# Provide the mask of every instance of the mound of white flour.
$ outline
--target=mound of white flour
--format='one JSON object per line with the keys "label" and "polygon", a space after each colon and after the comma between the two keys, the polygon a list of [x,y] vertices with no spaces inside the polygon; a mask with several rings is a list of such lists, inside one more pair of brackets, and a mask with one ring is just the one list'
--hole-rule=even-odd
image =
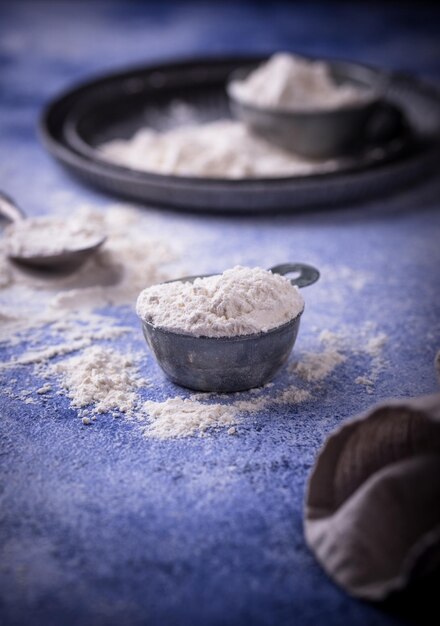
{"label": "mound of white flour", "polygon": [[232,83],[231,88],[232,95],[237,99],[251,105],[289,110],[302,109],[323,109],[336,108],[365,99],[371,92],[348,84],[337,84],[331,75],[329,65],[322,61],[311,61],[294,55],[283,53],[279,53],[274,55],[242,81],[236,81]]}
{"label": "mound of white flour", "polygon": [[137,299],[137,313],[141,319],[150,322],[155,326],[196,336],[221,337],[244,335],[268,330],[280,326],[300,314],[304,307],[304,301],[297,288],[293,286],[287,278],[260,268],[249,268],[237,266],[219,275],[196,279],[193,283],[178,281],[156,285],[143,290]]}
{"label": "mound of white flour", "polygon": [[110,161],[138,170],[170,175],[239,179],[259,177],[265,178],[299,176],[332,171],[337,168],[337,162],[333,160],[321,161],[310,161],[298,155],[287,152],[252,134],[241,122],[221,119],[216,121],[198,125],[191,124],[182,126],[163,132],[158,132],[150,128],[141,128],[130,140],[116,139],[99,146],[103,156]]}

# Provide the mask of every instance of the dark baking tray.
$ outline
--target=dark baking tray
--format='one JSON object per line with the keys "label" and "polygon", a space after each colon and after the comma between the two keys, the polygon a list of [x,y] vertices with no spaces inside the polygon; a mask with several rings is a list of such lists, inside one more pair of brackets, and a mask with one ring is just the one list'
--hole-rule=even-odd
{"label": "dark baking tray", "polygon": [[[140,67],[98,78],[74,87],[48,104],[40,120],[40,136],[48,151],[61,163],[84,181],[112,194],[151,204],[169,206],[179,209],[238,212],[290,211],[319,206],[331,206],[367,200],[408,185],[436,170],[440,153],[440,96],[437,90],[411,77],[395,74],[386,74],[389,81],[388,99],[400,106],[408,119],[412,132],[395,138],[388,144],[347,161],[340,171],[297,177],[238,180],[173,176],[142,172],[105,161],[96,146],[105,141],[118,137],[130,137],[141,125],[150,125],[157,129],[167,129],[176,122],[168,114],[171,101],[182,101],[191,105],[197,112],[197,123],[229,115],[225,87],[228,76],[238,68],[255,65],[267,57],[252,57],[201,59]],[[382,75],[380,70],[368,69]]]}

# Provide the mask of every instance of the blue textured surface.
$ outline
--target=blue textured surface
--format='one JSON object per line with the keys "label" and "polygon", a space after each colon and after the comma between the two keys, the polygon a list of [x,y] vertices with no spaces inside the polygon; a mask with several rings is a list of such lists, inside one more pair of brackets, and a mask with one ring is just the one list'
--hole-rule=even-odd
{"label": "blue textured surface", "polygon": [[[130,423],[102,416],[92,428],[83,428],[63,397],[30,405],[1,397],[0,571],[0,624],[8,625],[221,625],[385,625],[405,623],[390,613],[351,599],[329,581],[305,546],[302,530],[302,505],[306,478],[321,441],[338,423],[384,397],[422,394],[437,389],[432,364],[440,339],[440,239],[439,184],[435,180],[402,195],[367,206],[279,218],[231,219],[156,213],[165,224],[190,223],[200,238],[200,248],[192,251],[194,270],[199,256],[204,270],[228,268],[236,259],[265,266],[289,260],[302,260],[324,268],[323,280],[307,292],[307,308],[297,345],[298,352],[315,348],[319,328],[359,327],[371,319],[390,337],[385,352],[389,364],[371,396],[352,381],[363,368],[362,356],[353,356],[333,374],[312,401],[298,407],[273,408],[243,422],[238,438],[219,433],[203,439],[157,442],[145,439]],[[62,88],[95,72],[144,61],[205,53],[291,49],[307,53],[347,57],[440,79],[439,11],[432,8],[328,3],[303,5],[231,3],[156,5],[118,2],[32,3],[0,4],[0,185],[35,214],[46,211],[45,196],[67,188],[78,199],[104,204],[109,201],[75,183],[47,157],[35,138],[35,122],[42,105]],[[332,280],[332,266],[346,266],[371,276],[364,289],[357,291]],[[148,396],[162,399],[179,391],[165,381],[146,354],[146,368],[158,383]],[[124,323],[137,325],[132,311],[119,311]],[[19,370],[17,386],[26,386],[30,373]]]}

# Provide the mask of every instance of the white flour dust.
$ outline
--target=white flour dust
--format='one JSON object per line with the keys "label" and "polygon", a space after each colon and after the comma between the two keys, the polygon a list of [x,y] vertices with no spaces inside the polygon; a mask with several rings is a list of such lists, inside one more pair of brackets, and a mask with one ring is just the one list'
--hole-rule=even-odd
{"label": "white flour dust", "polygon": [[150,287],[140,293],[137,303],[137,312],[140,318],[159,327],[196,336],[217,337],[227,337],[257,333],[275,328],[298,316],[304,308],[304,301],[298,289],[290,284],[290,280],[282,276],[260,268],[249,268],[237,266],[218,275],[196,279],[193,283],[178,281]]}
{"label": "white flour dust", "polygon": [[251,73],[243,80],[233,82],[230,88],[233,96],[237,99],[254,106],[287,110],[302,110],[331,109],[353,104],[363,100],[370,94],[367,90],[347,83],[339,84],[333,79],[329,65],[322,61],[311,61],[295,55],[284,53],[277,53]]}
{"label": "white flour dust", "polygon": [[362,350],[371,358],[371,367],[369,372],[363,375],[358,376],[355,380],[355,384],[363,385],[366,389],[368,393],[372,393],[374,389],[374,386],[381,373],[386,367],[387,364],[382,355],[383,348],[387,342],[388,339],[385,333],[380,333],[377,335],[370,338]]}
{"label": "white flour dust", "polygon": [[108,239],[101,250],[75,275],[62,281],[62,288],[52,301],[52,306],[57,308],[74,308],[83,304],[88,307],[109,304],[131,304],[139,291],[147,284],[153,284],[171,277],[165,266],[176,259],[176,252],[169,238],[150,233],[150,224],[148,218],[131,209],[114,206],[103,212],[97,212],[86,207],[80,213],[82,219],[86,219],[89,224],[107,235]]}
{"label": "white flour dust", "polygon": [[119,415],[122,413],[129,417],[133,417],[135,410],[139,404],[137,390],[148,386],[149,382],[140,375],[133,354],[122,354],[111,348],[100,346],[92,346],[87,348],[79,354],[58,362],[46,369],[46,376],[52,374],[59,380],[61,388],[70,400],[71,407],[80,409],[79,416],[86,416],[107,413]]}
{"label": "white flour dust", "polygon": [[19,343],[27,332],[32,331],[31,341],[44,325],[50,325],[69,341],[76,332],[75,340],[83,339],[81,328],[83,323],[87,328],[91,316],[97,331],[99,326],[102,339],[106,328],[112,325],[112,318],[102,318],[94,309],[108,305],[130,305],[143,287],[172,277],[167,269],[168,264],[178,259],[178,253],[170,240],[159,235],[150,233],[150,221],[139,212],[129,208],[112,205],[102,212],[88,206],[82,207],[71,218],[72,223],[81,224],[86,223],[90,229],[107,235],[107,240],[101,249],[75,273],[58,275],[39,272],[24,271],[7,262],[7,242],[1,238],[0,243],[0,267],[8,269],[1,274],[5,277],[1,283],[0,318],[2,322],[0,329],[0,341],[5,341],[10,345],[15,340]]}
{"label": "white flour dust", "polygon": [[[1,342],[9,347],[18,346],[24,341],[28,348],[19,355],[15,355],[0,364],[0,372],[18,366],[35,365],[37,368],[55,358],[79,351],[90,346],[96,342],[106,340],[114,340],[126,334],[131,333],[131,328],[120,324],[117,319],[110,316],[104,316],[82,308],[82,311],[64,311],[62,317],[57,319],[52,311],[47,314],[33,320],[30,327],[20,324],[21,320],[12,320],[9,325],[10,330],[16,329],[7,342],[4,338]],[[52,344],[47,345],[49,337]],[[61,314],[58,309],[56,315]]]}
{"label": "white flour dust", "polygon": [[369,366],[366,372],[356,377],[354,382],[365,387],[367,393],[372,393],[375,385],[380,375],[386,368],[387,362],[383,356],[383,349],[389,339],[386,334],[382,332],[377,332],[374,323],[368,322],[358,329],[356,334],[352,330],[343,329],[338,333],[327,330],[322,331],[319,338],[324,345],[329,355],[339,353],[339,354],[366,355],[369,359]]}
{"label": "white flour dust", "polygon": [[[67,219],[72,229],[80,231],[87,228],[90,233],[101,233],[108,238],[102,249],[80,270],[70,275],[62,275],[58,280],[54,275],[51,279],[46,275],[37,273],[29,274],[26,281],[26,274],[3,262],[1,268],[7,270],[8,279],[3,281],[7,284],[15,282],[48,289],[52,283],[57,291],[76,286],[80,288],[99,285],[108,289],[123,283],[130,283],[132,290],[137,289],[143,275],[147,279],[159,279],[164,275],[162,267],[176,256],[169,238],[165,238],[159,234],[157,227],[152,228],[152,223],[146,214],[125,205],[110,205],[99,211],[91,205],[82,205]],[[0,240],[0,251],[4,256],[8,241],[8,236]],[[57,222],[66,223],[60,218],[50,218]],[[45,249],[48,244],[43,241],[40,246]],[[49,220],[49,218],[34,218],[40,221]]]}
{"label": "white flour dust", "polygon": [[315,382],[323,380],[331,374],[337,366],[343,363],[347,360],[347,356],[339,350],[335,348],[328,348],[323,351],[316,353],[304,353],[300,361],[292,363],[289,367],[290,372],[294,373],[307,382]]}
{"label": "white flour dust", "polygon": [[[88,401],[87,412],[94,414],[109,410],[128,415],[134,404],[140,378],[135,373],[139,364],[127,365],[131,355],[122,355],[112,348],[99,346],[99,342],[112,341],[133,333],[133,326],[123,325],[118,314],[102,313],[96,310],[107,305],[128,305],[132,307],[139,290],[149,284],[173,277],[169,271],[171,261],[178,263],[182,242],[177,246],[151,225],[151,220],[141,212],[125,206],[111,205],[103,212],[89,206],[82,207],[70,215],[71,228],[85,234],[80,224],[87,224],[88,232],[101,232],[108,236],[104,246],[78,270],[70,274],[59,274],[29,271],[16,267],[6,259],[9,243],[7,238],[0,238],[0,343],[5,350],[5,358],[0,365],[1,386],[6,395],[27,404],[45,401],[52,396],[53,389],[52,380],[69,398],[73,407],[83,407]],[[34,383],[30,389],[17,390],[17,382],[9,373],[12,368],[29,368],[35,375],[48,381],[44,385]],[[49,252],[49,244],[42,238],[39,251]],[[143,381],[142,386],[147,387],[147,381]],[[8,358],[8,350],[14,350]]]}
{"label": "white flour dust", "polygon": [[100,149],[104,157],[110,161],[137,170],[146,171],[168,175],[239,179],[258,177],[269,178],[299,176],[334,171],[339,166],[336,160],[312,161],[281,149],[252,134],[241,122],[222,119],[200,125],[188,124],[161,133],[150,128],[139,129],[131,139],[116,139],[101,145]]}
{"label": "white flour dust", "polygon": [[[150,422],[144,431],[146,436],[161,439],[177,438],[198,435],[204,435],[208,430],[228,427],[227,434],[239,434],[239,430],[235,427],[242,422],[244,415],[257,413],[270,406],[282,405],[286,406],[300,404],[311,398],[311,393],[305,389],[299,389],[291,385],[275,395],[256,397],[249,399],[237,399],[227,404],[202,401],[212,398],[211,394],[195,394],[189,398],[174,397],[161,402],[148,401],[143,405]],[[213,394],[219,399],[225,399],[225,394]],[[242,397],[247,394],[239,393],[232,395]],[[258,395],[263,389],[255,390]],[[231,394],[226,394],[227,399]]]}
{"label": "white flour dust", "polygon": [[237,412],[233,406],[218,404],[206,404],[188,398],[184,399],[177,397],[161,402],[155,402],[149,401],[144,404],[144,408],[151,419],[151,423],[145,428],[145,435],[163,440],[171,437],[185,437],[199,433],[204,433],[208,429],[231,426],[237,423]]}
{"label": "white flour dust", "polygon": [[309,383],[318,383],[329,377],[336,369],[350,358],[356,355],[366,355],[369,359],[369,365],[365,372],[355,378],[354,382],[365,387],[367,393],[372,393],[380,374],[387,367],[387,362],[383,356],[383,350],[388,340],[387,334],[377,331],[375,325],[371,323],[367,323],[357,329],[343,328],[338,332],[327,330],[320,331],[319,339],[322,349],[317,352],[302,352],[300,360],[291,362],[288,368],[290,373]]}

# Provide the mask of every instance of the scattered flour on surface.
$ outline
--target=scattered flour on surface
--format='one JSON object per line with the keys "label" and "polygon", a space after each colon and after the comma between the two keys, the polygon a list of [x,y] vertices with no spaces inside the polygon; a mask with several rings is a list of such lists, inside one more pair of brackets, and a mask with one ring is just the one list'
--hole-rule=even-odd
{"label": "scattered flour on surface", "polygon": [[222,427],[231,426],[237,423],[237,413],[233,406],[218,404],[206,404],[186,398],[174,397],[162,402],[147,401],[143,406],[150,417],[151,422],[145,429],[145,434],[149,437],[163,439],[185,437],[203,433],[207,430]]}
{"label": "scattered flour on surface", "polygon": [[280,405],[299,404],[309,400],[312,396],[311,392],[307,389],[301,389],[290,383],[288,386],[272,394],[264,395],[252,399],[236,400],[230,404],[240,413],[254,413],[262,410],[269,406]]}
{"label": "scattered flour on surface", "polygon": [[382,371],[386,369],[387,362],[382,355],[382,351],[388,339],[384,333],[379,333],[377,336],[371,337],[364,347],[364,352],[371,357],[371,366],[370,370],[367,374],[359,376],[355,379],[355,384],[363,385],[366,389],[367,393],[373,393],[374,386],[378,379]]}
{"label": "scattered flour on surface", "polygon": [[[0,370],[3,374],[5,395],[29,404],[43,401],[54,381],[70,399],[73,407],[82,409],[89,401],[91,413],[111,412],[130,416],[137,400],[137,393],[140,382],[134,357],[131,366],[127,364],[127,357],[99,345],[100,341],[111,340],[134,332],[132,327],[122,325],[118,312],[100,312],[96,310],[107,305],[132,305],[141,288],[149,284],[171,278],[168,267],[170,263],[177,263],[186,244],[182,240],[176,245],[143,212],[124,205],[110,205],[103,211],[87,205],[69,211],[70,222],[78,226],[85,223],[90,231],[102,233],[108,238],[101,249],[79,269],[73,273],[49,273],[30,271],[15,266],[7,260],[6,238],[0,238],[0,320],[0,344],[7,349]],[[37,380],[28,379],[26,384],[33,385],[29,395],[20,390],[7,373],[14,367],[28,367]],[[45,240],[39,242],[48,251]],[[183,275],[178,267],[176,275]],[[41,378],[47,381],[42,387]],[[142,387],[148,383],[143,379]]]}
{"label": "scattered flour on surface", "polygon": [[[171,398],[165,410],[159,402],[145,402],[141,392],[149,384],[139,373],[143,358],[134,353],[122,353],[96,342],[114,339],[134,331],[129,327],[122,326],[118,314],[101,314],[94,309],[108,305],[129,305],[144,286],[172,278],[168,265],[179,259],[177,248],[168,236],[152,234],[149,227],[150,221],[137,211],[119,206],[111,206],[103,213],[86,206],[78,212],[96,229],[104,231],[108,238],[103,248],[76,273],[60,277],[44,278],[40,275],[22,272],[0,258],[0,284],[2,300],[0,315],[0,342],[7,348],[22,348],[0,366],[6,378],[2,390],[7,396],[28,404],[36,404],[50,401],[52,391],[66,395],[86,426],[99,414],[106,413],[136,419],[147,436],[158,439],[206,434],[211,429],[231,429],[241,422],[243,415],[256,413],[270,406],[289,406],[304,403],[313,396],[313,384],[325,378],[338,365],[352,354],[367,354],[371,360],[371,367],[356,380],[370,391],[386,364],[381,354],[387,338],[370,324],[357,333],[352,329],[335,333],[324,331],[319,338],[324,348],[319,354],[305,353],[290,372],[312,385],[306,389],[298,388],[295,381],[275,392],[273,383],[245,394],[231,394],[232,403],[227,404],[215,394],[193,394],[184,405],[184,421],[177,420],[183,398]],[[25,366],[46,383],[26,380],[27,389],[17,390],[17,381],[6,376],[8,368]],[[218,300],[218,311],[224,311],[226,319],[234,319],[238,311],[245,311],[250,302],[246,299],[227,303]],[[0,240],[0,256],[5,253]],[[178,276],[189,272],[177,270]]]}
{"label": "scattered flour on surface", "polygon": [[[130,327],[114,325],[117,321],[110,317],[105,318],[98,314],[83,310],[79,318],[75,313],[67,313],[63,319],[54,321],[48,325],[44,324],[39,328],[32,328],[32,347],[18,356],[14,356],[9,360],[0,364],[0,370],[13,368],[17,366],[34,365],[39,367],[57,357],[80,351],[98,341],[115,339],[132,331]],[[55,343],[45,348],[45,344],[48,333]],[[18,334],[16,340],[20,342],[21,335]]]}
{"label": "scattered flour on surface", "polygon": [[[173,397],[162,402],[148,401],[144,403],[143,408],[151,422],[145,427],[144,434],[148,437],[162,439],[179,438],[197,435],[203,435],[209,430],[222,428],[230,426],[226,434],[237,434],[235,427],[240,422],[242,414],[256,413],[270,406],[300,404],[311,398],[310,391],[289,386],[276,395],[265,396],[244,400],[236,400],[229,404],[213,403],[206,403],[192,397],[188,398]],[[194,394],[194,396],[201,399],[204,394]],[[222,398],[222,393],[217,395]],[[212,394],[206,394],[208,398]]]}
{"label": "scattered flour on surface", "polygon": [[343,354],[337,349],[327,349],[322,352],[316,353],[309,352],[303,354],[301,360],[293,363],[289,367],[289,371],[296,374],[306,381],[311,382],[321,381],[328,377],[335,369],[339,365],[347,360],[347,356]]}
{"label": "scattered flour on surface", "polygon": [[372,393],[373,388],[381,373],[388,364],[381,354],[388,339],[387,335],[381,332],[377,333],[374,324],[368,323],[357,329],[350,329],[346,328],[337,333],[326,329],[320,332],[319,339],[324,349],[319,352],[303,352],[298,360],[291,363],[287,368],[290,373],[298,376],[305,381],[311,383],[318,383],[329,377],[338,366],[346,362],[351,355],[365,354],[371,358],[368,371],[356,377],[354,383],[365,386],[367,392]]}
{"label": "scattered flour on surface", "polygon": [[0,384],[1,390],[2,395],[12,399],[20,401],[26,404],[38,404],[38,402],[35,398],[31,397],[33,393],[33,390],[27,389],[17,389],[16,384],[7,379],[5,380],[0,380]]}
{"label": "scattered flour on surface", "polygon": [[142,291],[137,302],[137,312],[140,318],[159,327],[196,336],[217,337],[227,337],[257,333],[275,328],[298,316],[304,308],[304,301],[298,289],[285,277],[260,268],[247,268],[238,266],[219,275],[203,278],[197,278],[193,283],[179,281],[153,286]]}
{"label": "scattered flour on surface", "polygon": [[52,391],[52,385],[48,383],[46,383],[46,384],[36,390],[36,393],[41,395],[46,394]]}
{"label": "scattered flour on surface", "polygon": [[364,354],[370,357],[370,365],[368,370],[363,374],[357,376],[354,382],[365,387],[367,393],[372,393],[375,384],[379,378],[381,372],[385,370],[387,366],[387,362],[383,356],[383,349],[389,339],[385,333],[376,331],[375,323],[369,322],[359,328],[356,332],[343,329],[338,333],[329,330],[325,330],[320,333],[319,339],[325,345],[327,350],[341,352],[344,354],[350,353],[354,355]]}
{"label": "scattered flour on surface", "polygon": [[[148,285],[172,278],[168,266],[177,261],[182,252],[182,245],[173,245],[173,241],[158,234],[152,234],[150,220],[139,211],[120,205],[111,205],[103,212],[86,205],[77,209],[71,217],[75,222],[88,224],[90,228],[106,235],[107,240],[94,256],[75,272],[59,274],[27,271],[8,263],[5,242],[0,237],[0,268],[8,268],[0,273],[0,286],[2,293],[0,316],[3,322],[0,329],[0,340],[6,340],[10,346],[11,335],[21,330],[32,329],[64,318],[67,311],[89,311],[107,305],[131,305],[141,289]],[[7,279],[1,280],[3,274],[7,275]]]}
{"label": "scattered flour on surface", "polygon": [[48,348],[39,348],[25,352],[22,356],[11,359],[8,363],[2,364],[2,369],[14,367],[21,365],[41,364],[46,363],[55,357],[60,356],[74,352],[91,345],[91,339],[72,341],[68,343],[55,345]]}
{"label": "scattered flour on surface", "polygon": [[381,355],[382,350],[386,343],[388,339],[385,333],[382,332],[377,335],[370,338],[363,350],[368,354],[373,357],[377,357]]}
{"label": "scattered flour on surface", "polygon": [[74,275],[64,278],[57,287],[59,292],[51,301],[51,306],[56,309],[84,307],[90,308],[106,305],[131,304],[141,289],[148,285],[163,281],[173,277],[166,271],[166,266],[177,259],[177,252],[170,239],[151,234],[148,219],[132,209],[115,205],[104,212],[98,212],[88,207],[79,210],[79,216],[107,236],[107,241],[94,257]]}
{"label": "scattered flour on surface", "polygon": [[332,265],[332,266],[321,264],[320,269],[323,278],[332,285],[335,285],[339,294],[343,295],[346,288],[358,292],[362,291],[366,285],[373,283],[373,277],[371,273],[364,270],[357,269],[344,265]]}
{"label": "scattered flour on surface", "polygon": [[[122,354],[111,348],[99,346],[93,346],[86,349],[80,354],[60,361],[52,365],[49,370],[53,374],[58,377],[62,388],[69,399],[73,408],[82,409],[86,407],[89,414],[100,414],[104,413],[123,414],[132,418],[139,403],[137,391],[140,387],[148,386],[148,381],[142,378],[135,363],[133,355],[127,354]],[[80,417],[84,413],[80,410]]]}
{"label": "scattered flour on surface", "polygon": [[279,395],[274,399],[274,403],[280,405],[299,404],[311,399],[312,395],[311,391],[307,389],[299,389],[293,386],[289,386],[281,391]]}

